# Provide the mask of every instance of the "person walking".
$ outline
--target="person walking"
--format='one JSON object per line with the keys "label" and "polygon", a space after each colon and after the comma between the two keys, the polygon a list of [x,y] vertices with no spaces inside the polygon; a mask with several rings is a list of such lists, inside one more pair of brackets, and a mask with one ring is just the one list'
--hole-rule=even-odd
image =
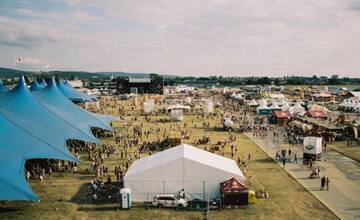
{"label": "person walking", "polygon": [[321,189],[319,190],[323,190],[325,186],[326,180],[325,176],[324,175],[321,179]]}
{"label": "person walking", "polygon": [[326,186],[327,192],[329,189],[329,185],[330,181],[328,177],[326,179]]}
{"label": "person walking", "polygon": [[283,164],[284,169],[285,168],[286,160],[285,156],[284,158],[283,156],[283,162],[282,160]]}

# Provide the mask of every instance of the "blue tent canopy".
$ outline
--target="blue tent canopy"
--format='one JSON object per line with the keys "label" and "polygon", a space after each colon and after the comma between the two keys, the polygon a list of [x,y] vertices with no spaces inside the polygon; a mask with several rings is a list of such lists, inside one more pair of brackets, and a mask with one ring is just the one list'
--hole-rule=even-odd
{"label": "blue tent canopy", "polygon": [[32,95],[26,87],[24,79],[21,78],[17,86],[12,90],[6,93],[0,94],[0,190],[0,200],[36,200],[38,199],[26,182],[24,174],[24,165],[27,159],[44,158],[49,158],[74,161],[77,161],[66,147],[66,139],[71,138],[77,138],[85,140],[94,140],[88,138],[53,114],[40,104]]}
{"label": "blue tent canopy", "polygon": [[27,88],[23,76],[16,87],[8,92],[0,94],[0,190],[0,200],[37,200],[37,196],[32,191],[25,180],[24,173],[24,165],[27,159],[44,158],[50,158],[66,160],[77,161],[69,151],[66,146],[66,140],[71,139],[76,139],[99,143],[94,137],[53,112],[47,107],[39,102]]}
{"label": "blue tent canopy", "polygon": [[32,94],[27,87],[23,77],[22,76],[16,87],[8,92],[4,93],[0,93],[0,194],[0,200],[38,200],[38,197],[33,193],[24,176],[24,167],[26,160],[33,159],[49,158],[79,162],[69,151],[66,145],[66,140],[71,139],[75,139],[87,141],[95,143],[100,143],[91,133],[90,128],[95,127],[112,130],[109,124],[113,117],[109,116],[98,115],[87,111],[79,107],[67,99],[59,90],[53,79],[46,88],[34,91]]}
{"label": "blue tent canopy", "polygon": [[80,92],[72,87],[68,81],[66,86],[62,81],[63,80],[59,80],[58,83],[58,87],[61,92],[69,99],[75,102],[90,102],[94,101],[94,97],[88,95]]}
{"label": "blue tent canopy", "polygon": [[8,92],[9,90],[3,83],[1,79],[0,81],[0,93]]}
{"label": "blue tent canopy", "polygon": [[45,88],[47,85],[46,81],[44,80],[46,79],[42,79],[42,82],[41,80],[40,85],[43,87],[41,88]]}
{"label": "blue tent canopy", "polygon": [[54,79],[52,79],[49,84],[45,89],[39,90],[33,93],[38,100],[45,106],[50,110],[68,122],[77,126],[84,132],[90,135],[92,135],[90,128],[93,127],[101,128],[107,130],[113,130],[109,123],[104,123],[104,121],[98,119],[97,115],[94,115],[73,103],[62,94],[58,88],[56,84]]}
{"label": "blue tent canopy", "polygon": [[0,149],[0,200],[30,200],[35,201],[39,199],[32,191],[27,182],[24,175],[24,169],[25,161],[29,159],[42,158],[49,158],[73,161],[77,161],[72,155],[62,149],[62,147],[56,147],[49,144],[40,138],[33,135],[26,130],[18,126],[0,114],[0,141],[1,139]]}
{"label": "blue tent canopy", "polygon": [[111,124],[112,121],[116,119],[113,116],[109,115],[101,115],[91,112],[87,112],[89,113],[94,117],[95,117],[99,120],[106,124]]}
{"label": "blue tent canopy", "polygon": [[93,137],[83,132],[75,125],[71,124],[52,112],[40,103],[27,88],[24,79],[22,78],[14,89],[7,93],[0,94],[0,113],[7,116],[20,125],[26,125],[28,129],[38,134],[38,136],[46,136],[48,139],[53,140],[61,141],[61,143],[54,144],[57,146],[61,144],[66,148],[65,143],[66,139],[77,139],[96,143],[100,142]]}
{"label": "blue tent canopy", "polygon": [[40,90],[45,87],[43,87],[43,86],[39,84],[36,80],[34,80],[31,85],[30,87],[30,91],[35,91]]}

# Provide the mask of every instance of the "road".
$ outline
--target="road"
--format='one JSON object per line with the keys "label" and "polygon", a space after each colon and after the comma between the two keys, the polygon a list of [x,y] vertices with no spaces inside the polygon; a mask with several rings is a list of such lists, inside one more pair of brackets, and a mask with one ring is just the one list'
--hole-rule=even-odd
{"label": "road", "polygon": [[[299,159],[299,164],[287,163],[285,167],[286,171],[309,191],[340,218],[343,219],[360,219],[360,163],[342,155],[334,151],[328,149],[321,161],[316,162],[316,166],[320,166],[321,176],[324,175],[330,179],[330,191],[320,191],[320,179],[309,179],[310,169],[303,165],[302,164],[302,146],[298,145],[292,148],[292,152],[296,153]],[[284,144],[285,141],[280,138],[277,140],[271,133],[265,138],[257,138],[252,135],[252,133],[244,133],[266,153],[275,160],[275,155],[277,151],[283,148],[289,149],[288,145]]]}

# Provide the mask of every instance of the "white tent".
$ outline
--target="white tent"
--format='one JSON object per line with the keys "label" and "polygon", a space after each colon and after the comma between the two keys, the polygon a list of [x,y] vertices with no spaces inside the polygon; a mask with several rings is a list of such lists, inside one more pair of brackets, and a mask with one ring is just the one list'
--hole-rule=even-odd
{"label": "white tent", "polygon": [[219,196],[219,183],[234,177],[240,180],[245,179],[235,161],[194,147],[186,144],[182,144],[173,148],[169,149],[135,161],[130,167],[124,178],[124,186],[131,189],[133,201],[142,201],[151,200],[157,194],[168,193],[175,194],[182,189],[185,189],[185,194],[188,199],[192,199],[197,198],[202,199],[208,196],[212,199]]}
{"label": "white tent", "polygon": [[183,109],[171,109],[171,113],[169,114],[171,114],[171,118],[177,121],[182,121],[183,119]]}
{"label": "white tent", "polygon": [[270,107],[272,109],[280,109],[280,108],[277,102],[276,102],[273,98],[272,103]]}
{"label": "white tent", "polygon": [[225,127],[232,127],[233,126],[233,122],[232,122],[231,118],[227,117],[225,118],[224,119],[224,123],[223,123]]}
{"label": "white tent", "polygon": [[256,99],[252,99],[248,104],[250,106],[256,106],[259,104],[254,100]]}
{"label": "white tent", "polygon": [[153,111],[155,106],[155,101],[154,99],[150,99],[146,101],[143,103],[143,110],[145,113],[149,113]]}
{"label": "white tent", "polygon": [[267,105],[267,103],[265,99],[262,99],[262,101],[261,99],[259,103],[261,104],[256,108],[257,112],[258,113],[259,113],[263,111],[268,111],[270,109]]}
{"label": "white tent", "polygon": [[301,113],[305,112],[305,108],[298,102],[297,101],[293,107],[293,110],[294,114],[303,114]]}
{"label": "white tent", "polygon": [[185,103],[191,105],[192,101],[192,98],[190,97],[186,97],[185,99]]}
{"label": "white tent", "polygon": [[204,112],[208,114],[212,114],[214,111],[214,105],[213,101],[209,100],[211,99],[206,99],[208,100],[205,100],[204,107]]}
{"label": "white tent", "polygon": [[258,107],[263,107],[263,108],[267,107],[267,101],[265,99],[261,99],[259,102],[260,106]]}
{"label": "white tent", "polygon": [[288,102],[285,101],[282,106],[281,109],[283,111],[289,111],[290,109],[290,104],[289,106]]}

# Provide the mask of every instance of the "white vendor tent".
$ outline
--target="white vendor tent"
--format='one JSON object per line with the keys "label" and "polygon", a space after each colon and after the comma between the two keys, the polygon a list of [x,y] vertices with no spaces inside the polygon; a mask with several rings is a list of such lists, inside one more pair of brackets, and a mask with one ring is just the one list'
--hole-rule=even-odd
{"label": "white vendor tent", "polygon": [[293,109],[293,113],[296,114],[303,114],[305,112],[305,108],[299,103],[301,102],[296,102],[294,106],[292,107]]}
{"label": "white vendor tent", "polygon": [[276,101],[275,101],[273,98],[272,103],[270,107],[270,109],[280,110],[281,109]]}
{"label": "white vendor tent", "polygon": [[225,119],[224,117],[224,123],[223,123],[225,127],[232,127],[233,125],[233,123],[230,117],[226,117]]}
{"label": "white vendor tent", "polygon": [[289,111],[290,109],[290,104],[289,106],[288,102],[284,101],[284,102],[281,108],[282,111]]}
{"label": "white vendor tent", "polygon": [[244,177],[237,165],[235,161],[200,149],[186,144],[182,144],[173,148],[169,149],[135,161],[130,167],[124,177],[124,186],[131,189],[133,201],[151,201],[155,195],[164,193],[171,194],[176,194],[183,188],[188,199],[203,199],[209,196],[211,200],[219,196],[219,183],[234,177],[240,180],[244,181]]}
{"label": "white vendor tent", "polygon": [[171,114],[171,118],[176,121],[182,121],[183,119],[183,109],[171,109],[171,113],[169,114]]}
{"label": "white vendor tent", "polygon": [[154,109],[155,105],[155,101],[154,99],[150,99],[146,101],[143,103],[143,111],[146,113],[151,113]]}
{"label": "white vendor tent", "polygon": [[252,99],[248,104],[250,106],[258,106],[259,104],[254,100],[256,99]]}
{"label": "white vendor tent", "polygon": [[205,100],[204,107],[204,112],[207,114],[212,114],[214,111],[214,105],[213,101],[209,100],[211,99],[206,99],[208,100]]}

